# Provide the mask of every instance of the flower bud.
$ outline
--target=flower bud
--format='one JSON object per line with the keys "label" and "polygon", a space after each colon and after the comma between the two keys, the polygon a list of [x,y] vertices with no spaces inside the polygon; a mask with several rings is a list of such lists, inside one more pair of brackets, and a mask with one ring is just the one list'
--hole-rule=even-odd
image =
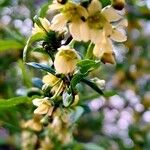
{"label": "flower bud", "polygon": [[112,5],[114,9],[118,10],[122,10],[123,9],[125,4],[125,0],[113,0]]}
{"label": "flower bud", "polygon": [[57,0],[58,3],[63,4],[67,4],[65,3],[69,0]]}
{"label": "flower bud", "polygon": [[79,56],[77,52],[73,49],[72,49],[68,46],[62,46],[62,47],[57,50],[59,50],[56,54],[54,64],[55,68],[57,73],[62,74],[60,73],[65,74],[73,73],[76,67],[76,64],[80,57]]}

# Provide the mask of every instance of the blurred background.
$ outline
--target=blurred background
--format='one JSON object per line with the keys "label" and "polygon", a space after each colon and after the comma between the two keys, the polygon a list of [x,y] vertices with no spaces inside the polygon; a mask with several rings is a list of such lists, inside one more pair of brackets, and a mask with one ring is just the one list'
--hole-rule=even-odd
{"label": "blurred background", "polygon": [[[82,101],[87,105],[87,110],[78,122],[78,123],[74,132],[74,136],[75,140],[84,143],[94,143],[100,146],[104,150],[150,150],[150,49],[150,0],[127,0],[125,8],[128,21],[127,34],[129,39],[123,44],[115,44],[114,48],[117,58],[117,65],[115,66],[106,64],[101,67],[100,74],[101,79],[106,79],[106,91],[108,90],[115,91],[116,94],[110,97],[98,97],[94,95],[88,95],[83,91],[83,97]],[[33,87],[34,86],[32,81],[42,77],[42,72],[38,73],[33,70],[26,67],[22,61],[22,53],[27,39],[31,33],[31,31],[33,24],[32,19],[37,13],[41,5],[45,4],[49,1],[43,0],[0,0],[0,99],[8,99],[16,96],[25,95],[29,95],[31,91],[36,92]],[[19,149],[18,136],[21,130],[18,120],[28,117],[32,110],[27,105],[25,109],[21,109],[25,106],[20,106],[12,109],[5,109],[0,108],[0,150],[15,149]]]}

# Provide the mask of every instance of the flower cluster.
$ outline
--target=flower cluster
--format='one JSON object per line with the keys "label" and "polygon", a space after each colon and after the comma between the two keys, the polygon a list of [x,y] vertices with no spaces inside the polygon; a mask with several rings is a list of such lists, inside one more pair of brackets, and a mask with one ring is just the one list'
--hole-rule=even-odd
{"label": "flower cluster", "polygon": [[102,5],[99,0],[92,0],[90,4],[86,7],[84,7],[80,4],[72,2],[67,2],[64,4],[59,4],[61,3],[55,1],[51,6],[50,4],[50,9],[56,9],[60,11],[52,20],[52,29],[56,31],[62,31],[67,25],[68,27],[69,32],[75,41],[82,41],[86,42],[90,41],[95,44],[93,51],[93,53],[96,57],[101,58],[103,57],[105,60],[105,55],[110,58],[110,61],[106,59],[106,62],[112,63],[116,62],[110,57],[114,57],[113,52],[112,44],[111,40],[118,42],[122,42],[126,41],[127,38],[124,31],[123,30],[127,25],[127,20],[123,18],[122,13],[124,12],[119,12],[112,7],[113,6],[108,6],[102,9]]}
{"label": "flower cluster", "polygon": [[[78,3],[73,1],[59,0],[55,1],[48,7],[51,19],[42,18],[37,16],[34,18],[35,22],[32,30],[32,34],[28,41],[24,51],[25,58],[31,48],[37,46],[37,48],[33,50],[49,56],[49,58],[46,64],[31,62],[27,64],[33,67],[48,72],[41,81],[41,98],[37,98],[33,100],[33,103],[36,108],[34,111],[35,116],[23,125],[24,128],[29,128],[38,132],[43,129],[51,132],[53,136],[57,135],[58,140],[63,143],[68,142],[72,139],[72,136],[69,129],[80,116],[83,112],[83,108],[77,105],[80,103],[80,93],[77,85],[81,85],[84,83],[100,94],[103,94],[103,90],[105,85],[105,80],[101,80],[97,77],[91,78],[88,76],[90,72],[99,68],[101,62],[115,64],[115,55],[113,51],[113,46],[112,41],[120,42],[124,42],[127,38],[123,29],[127,26],[127,20],[123,18],[123,10],[117,11],[112,5],[102,8],[102,3],[98,0],[87,1],[86,6],[83,2]],[[74,45],[84,43],[86,48],[85,53],[81,51],[79,46],[77,47]],[[43,142],[50,141],[46,136]]]}

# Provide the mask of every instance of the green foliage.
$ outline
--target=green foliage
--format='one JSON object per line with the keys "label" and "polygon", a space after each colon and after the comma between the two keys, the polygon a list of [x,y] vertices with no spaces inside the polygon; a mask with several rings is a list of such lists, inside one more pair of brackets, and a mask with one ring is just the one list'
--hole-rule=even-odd
{"label": "green foliage", "polygon": [[102,2],[102,7],[104,7],[111,4],[111,0],[100,0],[101,4]]}
{"label": "green foliage", "polygon": [[89,86],[94,90],[101,95],[103,95],[103,93],[101,89],[94,83],[88,79],[83,78],[81,81]]}
{"label": "green foliage", "polygon": [[82,79],[84,77],[83,74],[79,73],[78,73],[76,74],[75,74],[71,81],[71,84],[72,88],[75,88],[76,86]]}
{"label": "green foliage", "polygon": [[15,40],[9,39],[11,40],[7,39],[9,40],[0,40],[0,52],[3,52],[13,50],[19,50],[23,49],[24,45],[19,42]]}
{"label": "green foliage", "polygon": [[79,69],[82,74],[86,74],[91,71],[98,68],[100,66],[100,62],[98,61],[91,60],[87,59],[86,59],[79,61],[77,64],[77,65],[79,68]]}
{"label": "green foliage", "polygon": [[31,103],[33,98],[26,97],[24,96],[19,96],[21,97],[16,97],[5,100],[6,99],[0,99],[0,109],[6,108],[9,107],[13,107],[17,105],[27,103]]}
{"label": "green foliage", "polygon": [[92,143],[85,143],[87,144],[83,144],[83,147],[87,150],[106,150],[104,148],[99,146],[99,145]]}
{"label": "green foliage", "polygon": [[42,18],[46,16],[50,3],[45,3],[45,5],[44,3],[38,13],[38,16]]}
{"label": "green foliage", "polygon": [[28,54],[32,49],[32,47],[31,47],[33,43],[44,39],[45,38],[45,34],[43,33],[37,33],[33,35],[27,40],[26,46],[24,47],[23,56],[24,61],[26,61],[26,59],[28,55]]}

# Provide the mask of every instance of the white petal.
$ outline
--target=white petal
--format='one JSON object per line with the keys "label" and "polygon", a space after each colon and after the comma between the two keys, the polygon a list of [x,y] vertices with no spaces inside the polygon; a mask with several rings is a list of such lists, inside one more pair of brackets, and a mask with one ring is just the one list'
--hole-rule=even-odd
{"label": "white petal", "polygon": [[110,41],[107,37],[103,37],[103,38],[100,43],[95,44],[95,46],[93,50],[94,55],[97,57],[100,57],[104,54],[102,53],[108,52],[112,52],[113,51],[112,44],[111,39]]}
{"label": "white petal", "polygon": [[111,35],[111,39],[118,42],[123,42],[127,40],[127,36],[125,35],[126,34],[120,31],[115,29]]}
{"label": "white petal", "polygon": [[123,19],[120,21],[119,22],[116,26],[117,27],[127,27],[128,26],[128,22],[127,19]]}
{"label": "white petal", "polygon": [[103,52],[103,50],[101,48],[101,43],[97,44],[95,44],[93,51],[93,53],[95,56],[100,58],[102,56]]}
{"label": "white petal", "polygon": [[39,18],[40,21],[42,25],[46,30],[47,31],[51,30],[50,29],[50,22],[45,18]]}
{"label": "white petal", "polygon": [[34,111],[35,114],[44,114],[48,113],[48,111],[50,106],[46,104],[42,103],[44,104],[42,104],[35,110]]}
{"label": "white petal", "polygon": [[67,20],[63,14],[59,14],[55,16],[54,17],[52,20],[52,22],[51,29],[57,31],[63,31],[67,22]]}
{"label": "white petal", "polygon": [[104,51],[107,52],[105,51],[109,52],[112,52],[113,50],[113,48],[111,40],[109,38],[105,38],[105,42],[103,46]]}
{"label": "white petal", "polygon": [[87,18],[88,17],[88,13],[87,10],[82,6],[78,5],[76,6],[77,10],[77,13],[81,16]]}
{"label": "white petal", "polygon": [[50,10],[49,11],[57,10],[62,8],[63,7],[65,6],[61,4],[56,1],[54,1],[53,4],[52,3],[49,7]]}
{"label": "white petal", "polygon": [[93,43],[98,43],[102,40],[103,36],[103,30],[97,30],[91,29],[90,32],[90,38]]}
{"label": "white petal", "polygon": [[38,106],[42,104],[43,103],[43,99],[39,99],[37,98],[33,100],[32,103],[36,106]]}
{"label": "white petal", "polygon": [[89,35],[90,37],[89,33],[89,29],[90,30],[87,24],[87,23],[82,22],[80,25],[80,31],[81,39],[85,42],[89,41]]}
{"label": "white petal", "polygon": [[112,34],[112,29],[113,31],[112,26],[110,23],[106,23],[104,27],[106,37],[107,36],[108,36]]}
{"label": "white petal", "polygon": [[107,7],[105,7],[102,11],[102,13],[109,22],[112,22],[117,21],[123,17],[119,14],[118,14],[116,10],[110,6]]}
{"label": "white petal", "polygon": [[96,12],[100,12],[102,7],[102,6],[99,0],[92,0],[92,1],[89,6],[88,9],[89,14],[92,15],[96,13]]}
{"label": "white petal", "polygon": [[70,33],[75,40],[77,41],[81,41],[82,40],[80,34],[80,24],[76,23],[70,23],[69,26]]}

